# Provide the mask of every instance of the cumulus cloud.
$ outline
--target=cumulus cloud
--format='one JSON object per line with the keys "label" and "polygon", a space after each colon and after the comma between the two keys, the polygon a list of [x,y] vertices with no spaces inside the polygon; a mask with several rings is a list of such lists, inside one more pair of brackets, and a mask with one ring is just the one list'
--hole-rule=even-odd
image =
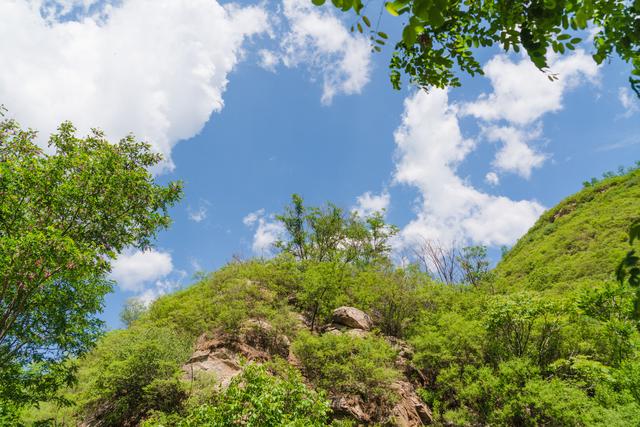
{"label": "cumulus cloud", "polygon": [[[323,91],[321,99],[323,104],[330,104],[336,94],[359,94],[370,78],[371,47],[367,39],[359,34],[352,34],[338,18],[332,13],[332,9],[316,7],[307,0],[283,0],[283,11],[290,29],[283,37],[281,45],[281,60],[286,67],[296,67],[302,64],[309,66],[315,74],[319,75],[323,82]],[[268,58],[268,65],[272,58]]]}
{"label": "cumulus cloud", "polygon": [[457,167],[476,146],[476,141],[463,137],[459,125],[457,108],[449,104],[447,91],[434,89],[427,93],[420,91],[406,100],[402,123],[395,133],[395,140],[397,148],[397,158],[394,182],[416,186],[421,196],[417,216],[401,232],[401,245],[411,245],[423,237],[438,240],[444,244],[450,244],[455,241],[478,243],[488,245],[502,245],[511,244],[531,226],[545,208],[534,200],[513,200],[506,197],[488,194],[478,190],[457,175]]}
{"label": "cumulus cloud", "polygon": [[148,283],[157,281],[169,275],[173,270],[173,264],[171,254],[151,249],[146,251],[134,250],[126,251],[117,258],[112,264],[111,278],[116,281],[122,290],[136,292],[141,292]]}
{"label": "cumulus cloud", "polygon": [[[492,141],[501,143],[492,164],[497,170],[491,172],[498,178],[497,172],[505,172],[514,173],[526,179],[530,178],[533,169],[542,167],[549,156],[538,151],[532,143],[542,137],[542,117],[546,114],[562,110],[565,93],[584,82],[597,83],[599,69],[591,57],[577,49],[574,53],[561,57],[551,55],[549,72],[556,76],[557,80],[551,81],[526,58],[515,61],[505,55],[495,55],[483,68],[492,85],[492,92],[482,94],[474,101],[460,103],[457,107],[459,116],[472,116],[479,120],[480,126],[484,128],[483,136]],[[492,176],[488,183],[495,182]]]}
{"label": "cumulus cloud", "polygon": [[482,94],[476,101],[464,104],[462,108],[463,114],[471,115],[486,121],[506,120],[516,125],[526,125],[538,120],[544,113],[559,111],[562,107],[563,96],[566,91],[575,87],[585,80],[595,82],[598,74],[598,67],[590,56],[583,51],[578,49],[574,54],[562,57],[552,57],[550,64],[550,72],[558,77],[557,81],[551,81],[526,58],[516,62],[504,55],[495,55],[483,68],[485,74],[490,80],[494,91],[489,94]]}
{"label": "cumulus cloud", "polygon": [[260,209],[249,214],[242,219],[245,226],[255,229],[252,244],[252,251],[256,254],[262,256],[268,256],[272,255],[273,247],[274,243],[282,237],[285,231],[284,226],[271,215],[266,215],[264,209]]}
{"label": "cumulus cloud", "polygon": [[[93,127],[102,128],[110,139],[118,139],[130,132],[149,143],[167,158],[165,167],[171,167],[170,151],[178,141],[196,136],[212,113],[221,109],[228,75],[242,57],[242,46],[247,37],[268,30],[267,12],[261,7],[224,7],[214,0],[125,0],[111,3],[86,0],[0,1],[0,15],[4,18],[0,30],[0,57],[6,58],[0,71],[0,98],[12,115],[24,125],[40,130],[42,143],[62,120],[71,120],[83,134]],[[60,18],[73,12],[74,19]]]}
{"label": "cumulus cloud", "polygon": [[536,151],[526,143],[540,137],[542,129],[538,128],[528,132],[524,130],[508,126],[489,126],[484,131],[484,135],[491,141],[501,141],[502,145],[496,154],[493,164],[499,171],[515,173],[526,179],[530,178],[533,169],[541,167],[547,158],[547,155]]}
{"label": "cumulus cloud", "polygon": [[637,97],[632,92],[629,88],[625,87],[620,87],[618,93],[618,98],[621,104],[625,111],[622,115],[623,117],[628,118],[640,110],[639,106],[640,102]]}
{"label": "cumulus cloud", "polygon": [[367,192],[357,197],[356,206],[352,210],[358,213],[362,217],[366,217],[376,212],[381,212],[386,211],[390,203],[390,195],[386,190],[380,194],[376,195],[370,192]]}

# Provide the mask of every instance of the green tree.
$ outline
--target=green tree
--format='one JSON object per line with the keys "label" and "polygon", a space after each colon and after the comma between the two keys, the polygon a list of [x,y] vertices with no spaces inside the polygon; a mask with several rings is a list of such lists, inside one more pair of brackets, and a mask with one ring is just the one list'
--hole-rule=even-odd
{"label": "green tree", "polygon": [[49,150],[43,150],[36,145],[36,131],[21,129],[14,120],[1,119],[0,127],[0,401],[28,402],[39,400],[73,379],[72,365],[63,363],[65,359],[87,352],[101,331],[102,322],[95,316],[102,308],[104,295],[111,290],[111,284],[106,278],[113,258],[126,247],[148,248],[157,231],[171,224],[166,210],[181,197],[181,183],[173,183],[163,186],[156,184],[148,169],[161,161],[161,156],[152,152],[150,146],[129,136],[114,144],[109,143],[102,132],[95,130],[85,138],[78,138],[72,123],[63,123],[49,141]]}
{"label": "green tree", "polygon": [[462,272],[462,277],[464,282],[475,286],[479,285],[482,281],[486,279],[489,272],[489,261],[487,255],[487,248],[484,246],[472,246],[468,247],[464,247],[461,252],[456,258]]}
{"label": "green tree", "polygon": [[136,298],[129,298],[126,302],[120,314],[120,320],[124,323],[126,327],[129,327],[147,311],[147,306],[140,299]]}
{"label": "green tree", "polygon": [[284,213],[275,217],[283,224],[287,235],[285,239],[277,242],[276,247],[295,256],[299,260],[309,260],[319,262],[335,261],[352,264],[366,265],[387,259],[390,249],[389,241],[398,231],[397,227],[386,224],[382,212],[376,212],[362,219],[356,212],[348,213],[330,202],[323,207],[305,207],[302,199],[299,195],[293,194],[291,205],[286,207]]}
{"label": "green tree", "polygon": [[[380,10],[384,7],[391,16],[404,18],[402,38],[396,45],[390,64],[392,84],[397,90],[400,86],[402,73],[408,74],[411,81],[423,87],[444,87],[461,85],[455,69],[471,75],[482,74],[482,69],[472,49],[497,45],[507,52],[524,50],[535,66],[544,72],[548,71],[548,56],[550,51],[561,54],[575,49],[580,41],[579,32],[591,28],[595,29],[592,57],[598,65],[615,54],[632,65],[630,84],[640,98],[640,0],[543,0],[523,1],[501,0],[402,0],[380,1]],[[373,50],[381,51],[380,45],[387,43],[388,35],[372,25],[366,14],[362,0],[332,0],[333,5],[345,12],[355,11],[359,18],[353,30],[370,33]],[[326,0],[311,0],[316,5],[323,5]],[[367,11],[373,7],[374,2],[367,4]],[[551,80],[555,78],[553,74],[547,74]]]}

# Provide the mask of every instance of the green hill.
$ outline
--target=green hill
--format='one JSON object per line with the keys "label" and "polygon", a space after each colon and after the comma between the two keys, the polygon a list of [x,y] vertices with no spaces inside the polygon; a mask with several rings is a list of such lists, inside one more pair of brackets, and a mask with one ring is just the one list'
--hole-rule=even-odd
{"label": "green hill", "polygon": [[[78,380],[57,399],[23,411],[22,420],[26,425],[182,427],[207,426],[354,426],[358,425],[435,426],[640,426],[640,322],[634,308],[636,288],[611,280],[614,269],[628,250],[627,229],[640,212],[640,170],[591,184],[544,214],[492,272],[478,271],[480,280],[454,284],[439,281],[416,265],[398,266],[391,263],[388,240],[396,230],[385,225],[382,216],[360,220],[332,205],[322,208],[306,208],[298,196],[280,218],[290,235],[277,257],[232,262],[186,289],[160,298],[148,307],[132,304],[125,313],[127,328],[109,332],[78,364]],[[476,265],[489,265],[483,258]]]}
{"label": "green hill", "polygon": [[596,284],[611,278],[614,270],[628,248],[628,231],[631,220],[640,216],[640,169],[621,176],[610,177],[588,187],[564,200],[556,206],[543,214],[532,228],[523,236],[498,265],[495,270],[498,286],[508,289],[561,290]]}

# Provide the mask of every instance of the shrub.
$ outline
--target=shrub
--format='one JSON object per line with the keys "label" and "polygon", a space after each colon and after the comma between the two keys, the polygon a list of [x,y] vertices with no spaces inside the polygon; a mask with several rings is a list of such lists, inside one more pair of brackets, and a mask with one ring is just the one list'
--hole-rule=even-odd
{"label": "shrub", "polygon": [[346,335],[326,334],[318,336],[305,332],[299,335],[297,340],[293,344],[293,351],[300,360],[305,377],[312,381],[316,385],[332,394],[346,394],[359,395],[364,401],[377,400],[383,403],[390,403],[394,397],[389,388],[390,384],[399,377],[399,373],[393,366],[397,354],[384,339],[373,336],[363,338]]}
{"label": "shrub", "polygon": [[107,426],[117,426],[137,423],[153,410],[177,410],[186,396],[183,385],[179,378],[179,367],[186,359],[190,350],[190,343],[169,328],[145,326],[147,327],[114,331],[103,338],[79,375],[80,383],[85,387],[80,396],[82,401],[81,410],[85,419],[90,420],[92,425]]}
{"label": "shrub", "polygon": [[[214,395],[210,403],[198,405],[190,409],[183,419],[177,422],[178,427],[223,426],[242,425],[248,427],[265,427],[288,426],[311,427],[328,425],[329,402],[324,399],[323,395],[307,388],[296,370],[288,366],[278,369],[280,376],[272,375],[264,365],[248,364],[240,375],[234,378],[227,389],[220,393]],[[147,427],[162,425],[162,416],[144,422]]]}

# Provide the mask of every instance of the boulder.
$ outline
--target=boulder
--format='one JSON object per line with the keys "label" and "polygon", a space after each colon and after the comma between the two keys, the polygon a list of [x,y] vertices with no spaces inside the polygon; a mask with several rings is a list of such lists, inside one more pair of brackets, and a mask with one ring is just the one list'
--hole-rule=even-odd
{"label": "boulder", "polygon": [[366,331],[370,330],[373,325],[371,318],[365,313],[357,308],[344,306],[338,308],[333,311],[332,319],[334,323],[356,329],[360,329]]}

